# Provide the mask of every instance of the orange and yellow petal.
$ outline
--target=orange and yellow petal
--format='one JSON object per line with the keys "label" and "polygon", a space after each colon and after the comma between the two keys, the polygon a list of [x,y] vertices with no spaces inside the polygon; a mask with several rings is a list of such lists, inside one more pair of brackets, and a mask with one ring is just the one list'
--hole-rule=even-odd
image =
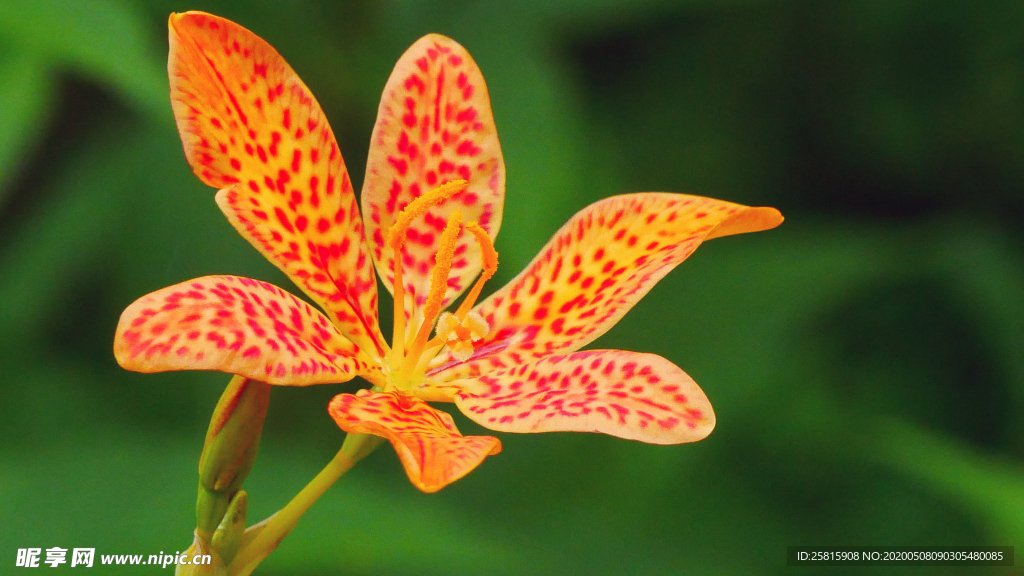
{"label": "orange and yellow petal", "polygon": [[339,394],[329,404],[329,412],[340,428],[350,433],[374,434],[388,439],[394,447],[412,483],[423,492],[435,492],[464,476],[480,464],[486,456],[499,453],[501,449],[500,440],[489,436],[461,436],[450,415],[436,410],[424,401],[400,392],[372,392],[362,389],[357,395]]}
{"label": "orange and yellow petal", "polygon": [[123,368],[141,372],[157,372],[175,370],[218,370],[278,385],[303,385],[343,382],[361,374],[371,380],[379,380],[379,371],[353,343],[342,336],[327,318],[307,303],[272,284],[235,276],[210,276],[187,281],[152,293],[137,300],[122,313],[115,336],[114,353]]}
{"label": "orange and yellow petal", "polygon": [[[370,246],[380,275],[391,290],[393,279],[393,252],[386,246],[388,232],[399,212],[412,200],[446,182],[459,179],[468,181],[468,187],[440,206],[434,207],[412,222],[402,248],[407,314],[423,303],[429,291],[429,278],[440,235],[453,210],[461,210],[466,222],[478,222],[492,238],[497,235],[502,215],[505,178],[504,165],[486,85],[479,69],[465,48],[449,38],[434,34],[421,38],[401,56],[385,87],[371,141],[362,199]],[[461,293],[481,270],[479,248],[471,235],[463,231],[458,242],[444,305]]]}
{"label": "orange and yellow petal", "polygon": [[341,331],[365,349],[383,354],[377,319],[377,290],[371,260],[365,245],[363,225],[351,182],[331,128],[313,95],[273,47],[248,30],[228,20],[200,12],[173,14],[169,19],[170,52],[168,65],[172,106],[189,164],[204,183],[222,189],[217,196],[218,204],[235,228],[329,313]]}
{"label": "orange and yellow petal", "polygon": [[598,350],[552,356],[508,370],[491,372],[476,379],[451,382],[449,386],[462,388],[453,399],[466,416],[487,428],[507,432],[538,432],[561,431],[596,432],[656,444],[673,444],[697,441],[707,436],[714,427],[715,417],[708,399],[695,382],[677,366],[657,355],[613,350]]}
{"label": "orange and yellow petal", "polygon": [[769,229],[781,224],[783,218],[775,208],[753,208],[709,198],[669,193],[639,193],[612,197],[590,205],[570,219],[522,273],[475,308],[490,326],[490,334],[475,344],[474,355],[463,363],[449,350],[435,358],[427,374],[435,381],[470,377],[512,367],[553,354],[574,352],[606,332],[662,278],[708,238]]}

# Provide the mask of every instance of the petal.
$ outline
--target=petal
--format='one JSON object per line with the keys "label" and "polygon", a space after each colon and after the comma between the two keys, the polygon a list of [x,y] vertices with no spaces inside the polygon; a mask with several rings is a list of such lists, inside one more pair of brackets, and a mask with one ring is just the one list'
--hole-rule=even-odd
{"label": "petal", "polygon": [[365,349],[383,353],[376,315],[377,298],[375,277],[364,241],[362,223],[349,176],[326,118],[312,94],[283,59],[269,44],[248,30],[228,20],[198,12],[171,15],[169,70],[172,105],[187,158],[201,181],[222,189],[217,196],[217,203],[237,230],[329,313],[341,331]]}
{"label": "petal", "polygon": [[405,393],[393,392],[372,392],[362,389],[358,395],[342,394],[334,397],[329,406],[329,413],[345,432],[373,434],[386,438],[392,443],[412,483],[423,492],[435,492],[464,476],[481,463],[486,456],[499,453],[501,449],[500,440],[489,436],[461,436],[449,414],[435,410],[425,402]]}
{"label": "petal", "polygon": [[607,331],[662,278],[687,257],[707,238],[769,229],[781,224],[782,216],[773,208],[753,208],[698,196],[662,193],[642,193],[617,196],[600,201],[575,214],[522,273],[474,309],[489,322],[491,334],[475,344],[476,352],[467,362],[460,362],[447,350],[433,360],[429,374],[434,381],[471,377],[497,369],[507,368],[555,353],[568,353],[579,349]]}
{"label": "petal", "polygon": [[[406,310],[411,314],[414,302],[421,306],[429,291],[429,276],[439,237],[452,210],[459,209],[467,222],[477,221],[494,239],[500,226],[504,196],[505,170],[486,85],[477,65],[461,45],[443,36],[432,34],[419,39],[400,58],[385,87],[372,137],[362,195],[363,210],[367,215],[367,234],[378,271],[388,289],[393,291],[393,252],[384,249],[387,234],[396,216],[409,202],[423,193],[453,179],[463,179],[469,182],[468,188],[413,222],[403,248],[404,278],[408,286]],[[481,269],[479,248],[470,234],[463,232],[456,249],[445,305],[462,292]]]}
{"label": "petal", "polygon": [[508,370],[496,371],[477,378],[450,383],[463,389],[455,395],[455,402],[465,415],[487,428],[508,432],[537,432],[560,431],[598,432],[654,444],[673,444],[697,441],[707,436],[715,425],[715,415],[704,393],[688,375],[669,361],[657,355],[613,350],[597,350],[552,356]]}
{"label": "petal", "polygon": [[171,286],[142,297],[129,306],[121,315],[114,343],[114,353],[121,366],[127,369],[146,373],[174,370],[218,370],[280,385],[302,385],[344,382],[359,374],[378,381],[377,371],[353,343],[343,337],[324,316],[307,303],[271,284],[235,276],[208,276]]}

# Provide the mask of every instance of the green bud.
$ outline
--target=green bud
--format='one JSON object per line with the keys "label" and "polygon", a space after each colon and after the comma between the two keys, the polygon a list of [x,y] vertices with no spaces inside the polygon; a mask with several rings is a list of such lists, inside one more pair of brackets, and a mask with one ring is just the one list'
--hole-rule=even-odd
{"label": "green bud", "polygon": [[256,458],[260,436],[269,401],[270,385],[236,375],[224,391],[214,411],[207,434],[199,466],[199,482],[197,502],[197,529],[200,537],[209,538],[222,522],[236,492],[240,489]]}
{"label": "green bud", "polygon": [[245,490],[239,490],[233,498],[223,519],[212,537],[212,546],[219,553],[224,564],[229,565],[237,553],[243,541],[246,526],[248,499]]}

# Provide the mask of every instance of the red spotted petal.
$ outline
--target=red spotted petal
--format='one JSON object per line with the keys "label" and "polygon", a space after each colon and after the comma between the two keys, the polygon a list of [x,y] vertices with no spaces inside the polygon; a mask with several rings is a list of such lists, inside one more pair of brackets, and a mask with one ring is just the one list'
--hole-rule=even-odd
{"label": "red spotted petal", "polygon": [[361,390],[358,395],[342,394],[334,397],[329,406],[329,413],[345,432],[374,434],[388,439],[394,447],[412,483],[423,492],[435,492],[464,476],[481,463],[486,456],[499,453],[501,449],[500,440],[489,436],[462,437],[449,414],[435,410],[425,402],[407,394],[395,392],[387,393]]}
{"label": "red spotted petal", "polygon": [[490,335],[475,344],[475,353],[467,362],[459,362],[447,351],[436,357],[429,373],[434,381],[472,377],[495,370],[508,368],[553,354],[576,351],[606,332],[664,276],[687,257],[706,239],[773,228],[782,222],[782,216],[773,208],[753,208],[698,196],[662,193],[639,193],[613,197],[598,202],[575,214],[522,273],[474,309],[490,324]]}
{"label": "red spotted petal", "polygon": [[344,382],[358,374],[379,382],[379,373],[353,343],[342,336],[327,318],[307,303],[271,284],[235,276],[209,276],[174,285],[139,298],[123,312],[115,334],[114,353],[123,368],[147,373],[174,370],[218,370],[280,385],[302,385]]}
{"label": "red spotted petal", "polygon": [[[392,289],[393,253],[384,247],[388,232],[398,213],[414,198],[450,180],[463,179],[469,182],[468,188],[413,222],[402,250],[407,300],[406,310],[410,315],[415,301],[421,307],[429,291],[429,278],[439,237],[451,212],[460,209],[466,222],[477,221],[494,239],[500,226],[504,196],[505,170],[486,85],[477,65],[461,45],[443,36],[432,34],[420,39],[400,58],[385,87],[372,138],[362,196],[363,210],[367,217],[367,233],[378,270],[388,288]],[[479,248],[471,235],[464,232],[457,244],[445,305],[464,290],[481,269]]]}
{"label": "red spotted petal", "polygon": [[463,388],[455,397],[455,401],[464,414],[487,428],[508,432],[538,432],[561,431],[599,432],[623,438],[658,444],[673,444],[697,441],[707,436],[715,425],[715,416],[705,394],[687,374],[666,359],[656,355],[612,350],[598,350],[552,356],[508,370],[494,371],[476,379],[451,382]]}
{"label": "red spotted petal", "polygon": [[367,350],[383,354],[377,319],[377,297],[374,273],[365,246],[362,223],[350,180],[329,124],[312,94],[281,56],[261,38],[233,22],[204,13],[192,12],[171,16],[169,69],[172,105],[187,158],[201,181],[221,189],[216,200],[236,229],[328,312],[342,332]]}

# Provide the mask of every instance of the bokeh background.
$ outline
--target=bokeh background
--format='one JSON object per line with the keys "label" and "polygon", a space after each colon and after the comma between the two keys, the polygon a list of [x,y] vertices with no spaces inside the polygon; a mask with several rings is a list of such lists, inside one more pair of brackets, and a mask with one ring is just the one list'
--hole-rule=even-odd
{"label": "bokeh background", "polygon": [[[269,575],[824,574],[839,570],[785,567],[785,546],[801,544],[983,544],[1024,546],[1024,71],[1024,4],[1017,0],[542,0],[283,2],[254,1],[2,0],[0,4],[0,536],[0,572],[9,573],[18,547],[97,547],[97,553],[148,554],[181,550],[190,543],[198,456],[210,413],[228,377],[218,373],[134,374],[118,369],[110,349],[120,310],[144,293],[197,276],[226,272],[293,286],[230,227],[184,160],[168,102],[165,67],[167,13],[199,8],[233,19],[271,41],[312,88],[332,123],[358,189],[379,94],[398,55],[424,32],[445,32],[468,47],[487,77],[508,170],[508,194],[495,289],[519,271],[567,217],[594,200],[633,190],[678,191],[779,208],[788,219],[778,230],[711,241],[667,278],[596,346],[657,352],[686,369],[704,387],[718,413],[718,429],[702,443],[664,448],[585,434],[501,435],[506,451],[435,496],[420,494],[408,483],[391,448],[384,447],[339,482],[256,573]],[[325,413],[326,401],[354,384],[274,390],[259,460],[247,483],[254,521],[278,509],[330,459],[344,437]],[[930,568],[910,571],[931,574],[1024,573],[1019,569]],[[96,568],[88,573],[151,573],[152,567]],[[845,574],[889,574],[891,568],[844,568]],[[460,417],[464,433],[481,430]]]}

